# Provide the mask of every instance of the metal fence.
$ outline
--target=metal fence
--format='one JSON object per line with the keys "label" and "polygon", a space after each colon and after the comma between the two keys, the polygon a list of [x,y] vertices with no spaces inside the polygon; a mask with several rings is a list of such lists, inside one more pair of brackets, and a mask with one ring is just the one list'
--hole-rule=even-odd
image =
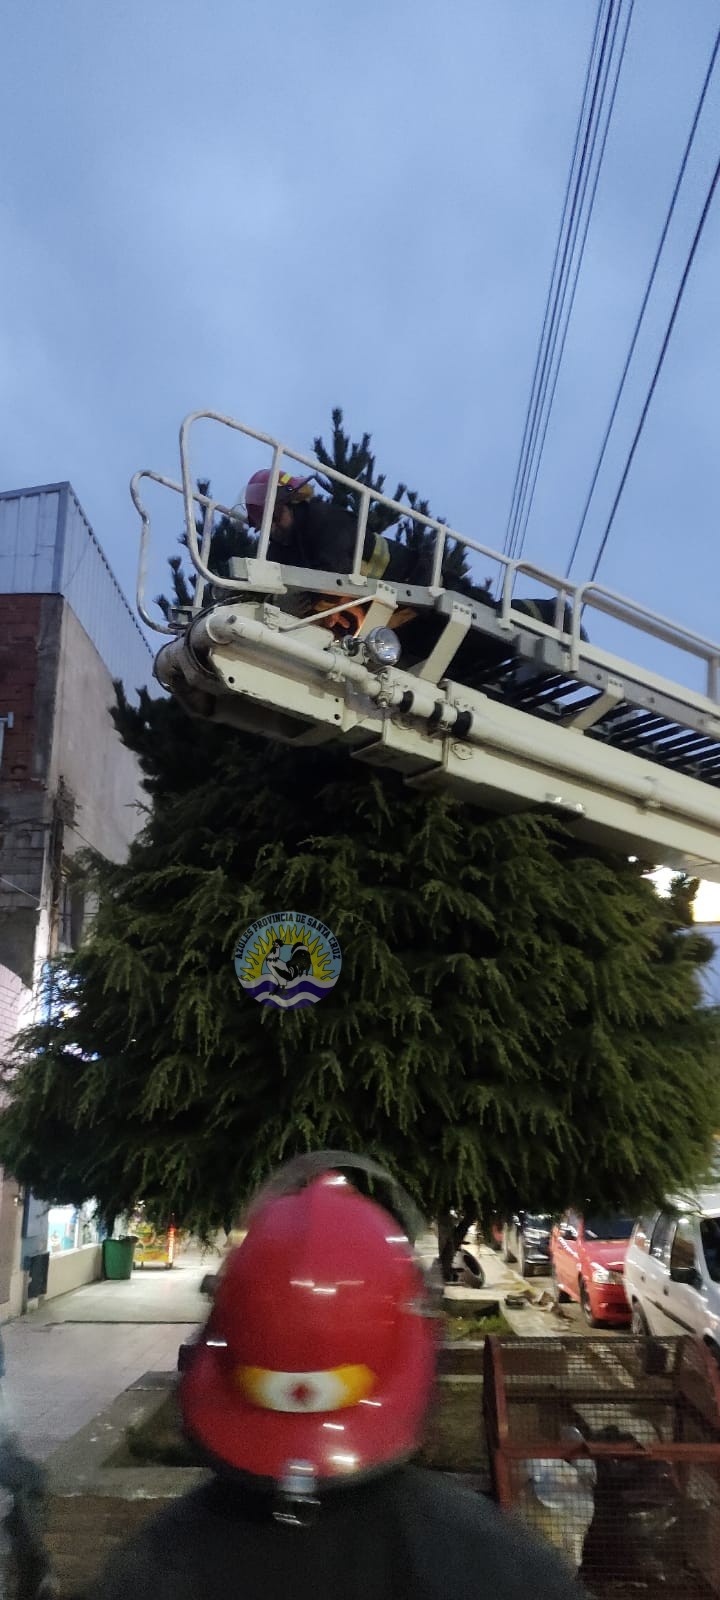
{"label": "metal fence", "polygon": [[485,1351],[484,1408],[494,1490],[500,1504],[561,1552],[592,1595],[620,1600],[662,1594],[669,1600],[712,1600],[720,1595],[720,1372],[710,1351],[697,1340],[644,1338],[582,1339],[575,1337],[555,1339],[487,1339]]}

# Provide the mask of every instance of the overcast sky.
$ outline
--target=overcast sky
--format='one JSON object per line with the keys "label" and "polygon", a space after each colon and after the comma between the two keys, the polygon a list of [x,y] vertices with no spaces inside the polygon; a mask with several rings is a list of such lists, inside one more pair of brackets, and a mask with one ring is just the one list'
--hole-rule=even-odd
{"label": "overcast sky", "polygon": [[[420,489],[452,524],[501,547],[595,15],[595,0],[330,0],[99,0],[17,0],[4,16],[0,227],[2,488],[70,479],[124,588],[133,593],[136,533],[127,480],[140,465],[177,474],[176,433],[185,412],[200,407],[220,408],[307,450],[338,402],[354,431],[372,430],[382,469]],[[527,548],[547,565],[564,569],[720,17],[719,0],[637,0]],[[709,221],[601,576],[606,582],[717,637],[717,549],[720,508],[718,275],[720,264],[720,195]],[[634,375],[576,573],[587,575],[720,146],[720,70],[709,101]],[[252,460],[217,456],[210,445],[194,464],[213,473],[215,492],[235,498]]]}

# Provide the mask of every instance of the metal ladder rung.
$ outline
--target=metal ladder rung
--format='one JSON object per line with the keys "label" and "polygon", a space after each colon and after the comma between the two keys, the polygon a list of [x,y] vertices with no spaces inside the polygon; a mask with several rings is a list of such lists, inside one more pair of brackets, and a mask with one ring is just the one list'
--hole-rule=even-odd
{"label": "metal ladder rung", "polygon": [[641,749],[647,746],[652,748],[659,752],[674,749],[675,741],[683,735],[686,730],[666,725],[660,729],[641,732],[633,739],[628,735],[624,744],[635,749]]}
{"label": "metal ladder rung", "polygon": [[623,748],[636,745],[642,737],[656,738],[668,725],[666,718],[640,713],[634,719],[630,719],[627,724],[619,730],[609,729],[608,741],[616,748]]}
{"label": "metal ladder rung", "polygon": [[541,688],[534,693],[515,702],[520,709],[541,709],[544,705],[552,703],[581,691],[584,686],[572,680],[562,679],[556,681],[550,680]]}
{"label": "metal ladder rung", "polygon": [[698,771],[704,772],[720,768],[720,753],[715,753],[706,757],[697,759],[693,764]]}
{"label": "metal ladder rung", "polygon": [[611,731],[635,719],[652,717],[653,713],[629,706],[628,702],[624,701],[606,713],[597,726],[604,730]]}

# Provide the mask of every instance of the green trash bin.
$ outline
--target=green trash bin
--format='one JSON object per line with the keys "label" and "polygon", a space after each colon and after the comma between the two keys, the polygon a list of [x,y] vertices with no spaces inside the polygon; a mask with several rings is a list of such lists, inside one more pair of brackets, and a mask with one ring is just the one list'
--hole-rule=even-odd
{"label": "green trash bin", "polygon": [[134,1236],[128,1236],[118,1239],[108,1238],[103,1241],[103,1263],[104,1277],[109,1281],[130,1280],[132,1274],[135,1248],[137,1240]]}

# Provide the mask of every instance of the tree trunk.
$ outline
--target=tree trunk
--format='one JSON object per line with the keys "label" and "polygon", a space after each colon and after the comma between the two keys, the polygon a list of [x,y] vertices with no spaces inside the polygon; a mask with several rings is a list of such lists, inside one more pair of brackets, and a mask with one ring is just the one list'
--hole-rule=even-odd
{"label": "tree trunk", "polygon": [[452,1217],[449,1212],[440,1214],[438,1222],[439,1259],[444,1283],[450,1283],[452,1279],[452,1265],[455,1254],[462,1244],[469,1227],[473,1219],[471,1215],[464,1213],[457,1218]]}

